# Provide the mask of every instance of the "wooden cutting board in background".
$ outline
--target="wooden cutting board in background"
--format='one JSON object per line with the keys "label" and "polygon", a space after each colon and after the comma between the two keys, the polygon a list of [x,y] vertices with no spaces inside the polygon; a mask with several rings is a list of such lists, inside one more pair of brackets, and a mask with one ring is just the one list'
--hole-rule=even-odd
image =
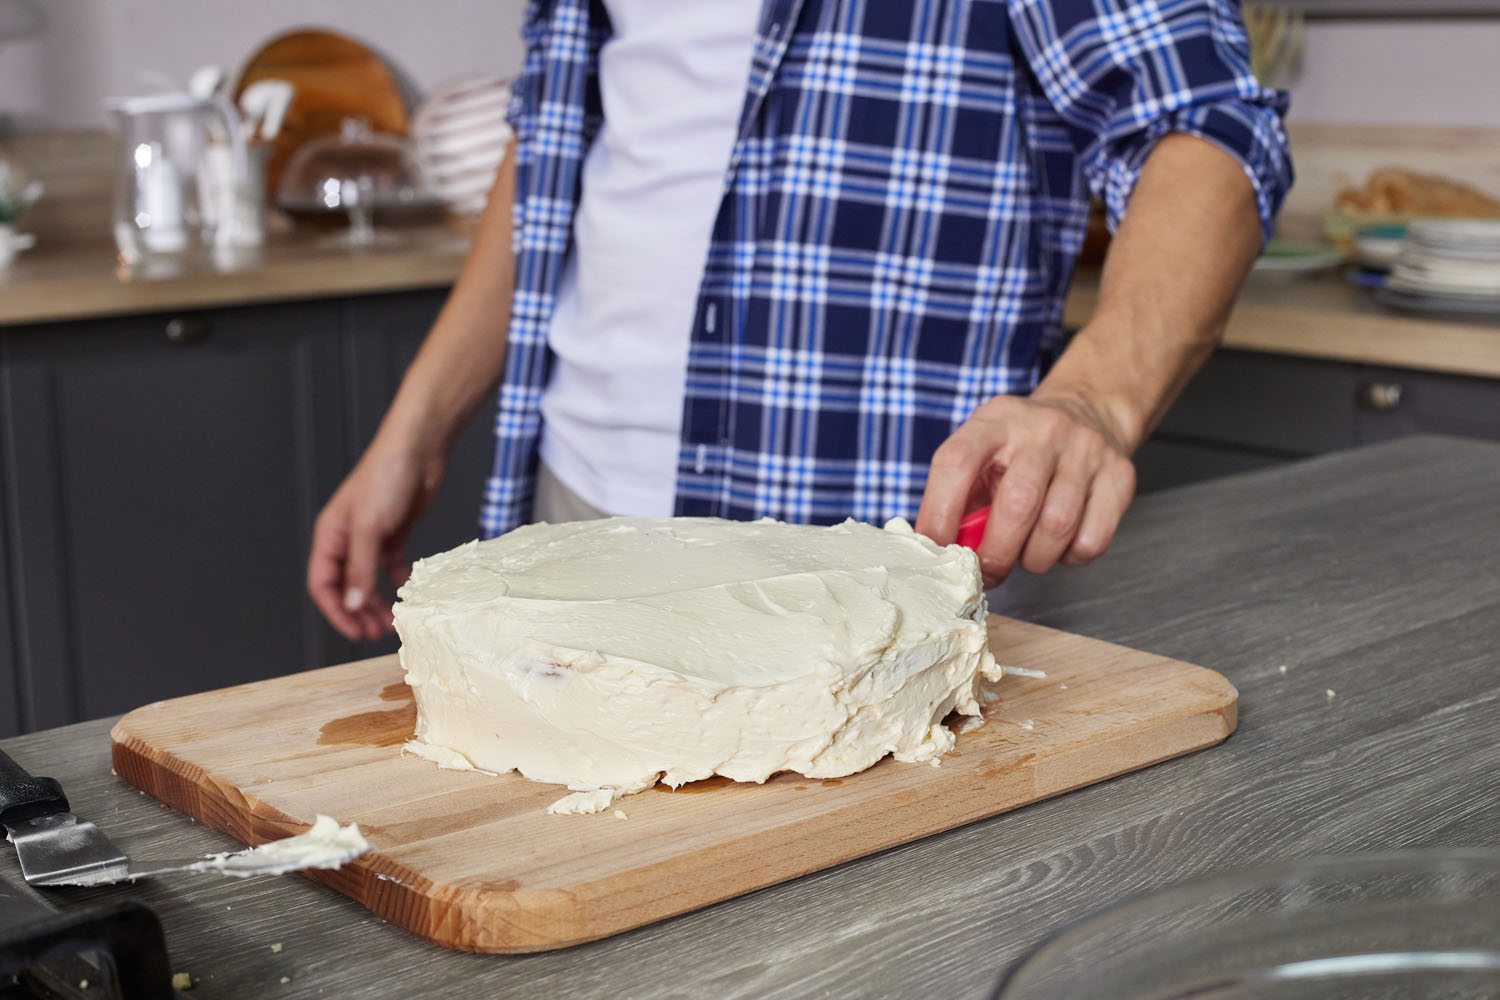
{"label": "wooden cutting board in background", "polygon": [[441,945],[483,952],[536,952],[596,939],[901,844],[1218,743],[1236,727],[1237,692],[1218,673],[1143,652],[996,616],[990,619],[991,644],[999,663],[1045,671],[1046,678],[1006,677],[982,727],[959,737],[957,749],[936,767],[885,760],[863,773],[826,782],[786,773],[758,786],[717,779],[627,796],[616,804],[627,815],[549,816],[544,810],[566,790],[517,777],[446,771],[399,751],[414,726],[415,708],[394,655],[157,703],[127,714],[112,730],[114,766],[121,776],[159,799],[252,845],[302,831],[319,812],[360,825],[374,850],[339,871],[309,873],[389,920]]}
{"label": "wooden cutting board in background", "polygon": [[251,56],[242,70],[234,91],[235,102],[249,85],[263,79],[282,79],[292,84],[296,91],[281,128],[267,155],[267,193],[274,201],[281,175],[292,154],[308,140],[326,135],[338,135],[345,117],[369,118],[372,131],[405,136],[408,126],[408,111],[393,71],[382,57],[359,42],[328,31],[297,31],[274,38]]}

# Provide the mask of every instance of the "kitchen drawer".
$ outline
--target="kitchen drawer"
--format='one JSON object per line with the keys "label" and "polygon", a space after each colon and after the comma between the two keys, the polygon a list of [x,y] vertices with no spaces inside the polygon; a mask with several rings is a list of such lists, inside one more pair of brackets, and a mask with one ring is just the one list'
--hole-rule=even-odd
{"label": "kitchen drawer", "polygon": [[1157,430],[1170,439],[1210,442],[1291,457],[1315,454],[1351,448],[1356,442],[1355,394],[1360,380],[1355,366],[1228,350],[1218,352],[1186,387]]}
{"label": "kitchen drawer", "polygon": [[1436,433],[1500,441],[1500,381],[1393,369],[1369,368],[1363,370],[1358,391],[1358,436],[1361,443],[1373,443],[1417,433]]}
{"label": "kitchen drawer", "polygon": [[1141,494],[1268,467],[1287,461],[1285,457],[1257,451],[1178,440],[1158,435],[1147,441],[1134,456],[1137,478],[1137,493]]}

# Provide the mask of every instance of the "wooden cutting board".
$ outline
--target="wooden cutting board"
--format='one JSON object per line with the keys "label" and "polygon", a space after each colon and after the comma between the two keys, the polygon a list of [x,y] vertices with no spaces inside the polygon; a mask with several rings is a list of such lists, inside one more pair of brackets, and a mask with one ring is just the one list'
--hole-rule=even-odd
{"label": "wooden cutting board", "polygon": [[1237,691],[1218,673],[1147,653],[995,616],[990,619],[991,644],[999,663],[1045,671],[1046,678],[1006,677],[982,727],[964,735],[939,767],[884,760],[861,774],[824,782],[786,773],[758,786],[713,778],[672,791],[660,787],[619,800],[625,815],[550,816],[544,808],[566,791],[517,777],[446,771],[399,751],[415,725],[415,707],[393,655],[151,704],[127,715],[112,729],[114,767],[124,778],[165,802],[252,845],[300,832],[321,812],[360,826],[374,850],[339,871],[309,873],[390,921],[444,946],[484,952],[535,952],[597,939],[996,814],[1218,743],[1236,727]]}
{"label": "wooden cutting board", "polygon": [[294,85],[294,95],[277,136],[271,143],[266,165],[266,189],[271,199],[276,199],[280,178],[291,156],[309,140],[327,135],[338,135],[345,117],[366,117],[375,132],[404,136],[408,126],[407,108],[396,77],[382,56],[355,40],[329,31],[299,30],[272,39],[250,57],[241,72],[233,94],[236,105],[247,86],[264,79],[282,79]]}

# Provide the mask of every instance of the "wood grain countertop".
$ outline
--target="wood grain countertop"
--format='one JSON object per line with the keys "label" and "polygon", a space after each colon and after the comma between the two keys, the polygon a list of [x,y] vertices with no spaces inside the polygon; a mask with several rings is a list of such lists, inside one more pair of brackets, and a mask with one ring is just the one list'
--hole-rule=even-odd
{"label": "wood grain countertop", "polygon": [[[1225,334],[1223,346],[1242,350],[1500,379],[1500,318],[1491,323],[1404,313],[1383,306],[1368,292],[1336,274],[1308,278],[1252,277],[1240,297]],[[1064,315],[1068,326],[1079,327],[1092,315],[1098,299],[1098,272],[1084,271],[1077,276]]]}
{"label": "wood grain countertop", "polygon": [[[1140,497],[1106,558],[1086,569],[1017,577],[990,595],[996,612],[1201,664],[1221,671],[1240,690],[1240,729],[1221,746],[595,943],[535,956],[484,956],[445,950],[387,924],[349,899],[295,875],[241,881],[188,877],[45,895],[58,908],[132,898],[155,909],[165,924],[174,969],[194,976],[194,998],[356,996],[742,997],[747,998],[936,996],[951,1000],[985,997],[1005,968],[1057,926],[1125,895],[1195,877],[1283,859],[1406,848],[1491,846],[1500,820],[1500,593],[1494,569],[1500,557],[1500,445],[1454,439],[1417,437]],[[236,848],[231,838],[159,805],[110,773],[109,718],[4,741],[4,749],[25,767],[60,779],[77,813],[95,820],[126,850],[167,858]],[[20,883],[14,852],[0,842],[0,879]]]}

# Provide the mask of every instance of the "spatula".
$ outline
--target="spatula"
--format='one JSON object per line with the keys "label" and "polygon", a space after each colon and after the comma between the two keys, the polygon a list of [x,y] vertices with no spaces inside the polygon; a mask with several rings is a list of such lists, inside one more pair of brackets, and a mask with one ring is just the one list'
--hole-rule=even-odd
{"label": "spatula", "polygon": [[60,786],[54,779],[33,777],[0,750],[0,820],[15,845],[25,881],[35,886],[91,886],[177,873],[216,873],[240,877],[268,874],[279,874],[311,868],[336,868],[369,849],[355,824],[342,828],[330,818],[319,815],[310,831],[238,853],[222,853],[194,859],[131,861],[93,824],[74,816]]}
{"label": "spatula", "polygon": [[977,550],[982,541],[990,513],[990,507],[984,506],[970,513],[961,520],[955,543],[961,546]]}
{"label": "spatula", "polygon": [[59,783],[48,777],[34,777],[0,750],[0,824],[5,827],[10,841],[15,844],[24,879],[31,884],[52,884],[92,875],[107,881],[127,875],[129,865],[126,856],[93,824],[75,816]]}

